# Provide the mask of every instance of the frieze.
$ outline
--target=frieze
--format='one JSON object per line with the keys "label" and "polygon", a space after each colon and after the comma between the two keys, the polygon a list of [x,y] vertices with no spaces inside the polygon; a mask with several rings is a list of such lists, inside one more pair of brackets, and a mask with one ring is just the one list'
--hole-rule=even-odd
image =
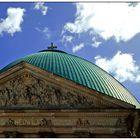
{"label": "frieze", "polygon": [[116,126],[116,122],[120,119],[112,118],[113,119],[103,118],[77,118],[73,119],[69,118],[59,118],[43,117],[1,117],[0,122],[0,127],[4,126],[9,127],[26,126],[44,127],[52,128],[53,127],[65,126],[77,128],[83,128],[100,127],[115,127],[115,128],[119,127],[123,127],[123,129],[125,124],[127,123],[122,121],[122,124],[117,124],[117,127]]}
{"label": "frieze", "polygon": [[102,100],[99,98],[81,93],[72,89],[70,90],[59,87],[56,87],[56,85],[53,85],[44,80],[42,80],[36,77],[32,74],[28,72],[24,72],[22,75],[18,75],[12,79],[0,85],[0,99],[1,97],[0,104],[0,108],[14,108],[39,109],[49,109],[74,108],[92,108],[115,108],[119,107],[116,104]]}
{"label": "frieze", "polygon": [[93,99],[84,95],[78,94],[77,93],[75,94],[69,91],[63,91],[63,89],[57,88],[53,86],[47,84],[45,81],[37,79],[28,73],[26,73],[21,76],[17,76],[17,77],[9,81],[2,85],[0,85],[0,99],[1,97],[0,103],[0,107],[7,107],[11,108],[14,107],[39,108],[57,108],[55,107],[62,108],[81,108],[86,107],[90,108],[95,107],[95,104]]}

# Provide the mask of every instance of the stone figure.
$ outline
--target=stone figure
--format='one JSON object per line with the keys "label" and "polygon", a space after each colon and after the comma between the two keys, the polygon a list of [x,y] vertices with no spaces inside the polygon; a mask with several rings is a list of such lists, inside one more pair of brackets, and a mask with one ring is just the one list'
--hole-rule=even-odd
{"label": "stone figure", "polygon": [[0,98],[1,96],[0,105],[2,107],[18,107],[45,108],[53,107],[72,108],[87,107],[87,106],[91,107],[94,103],[92,99],[89,98],[91,97],[86,97],[85,95],[81,95],[80,93],[69,92],[71,91],[61,89],[57,87],[57,88],[51,85],[49,85],[44,81],[36,78],[30,74],[28,73],[27,75],[26,73],[24,74],[16,77],[6,82],[5,84],[1,85],[0,86]]}

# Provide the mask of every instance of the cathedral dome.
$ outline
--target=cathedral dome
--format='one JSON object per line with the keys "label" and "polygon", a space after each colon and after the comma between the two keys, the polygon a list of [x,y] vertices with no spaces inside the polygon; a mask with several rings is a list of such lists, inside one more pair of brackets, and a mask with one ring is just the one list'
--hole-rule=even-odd
{"label": "cathedral dome", "polygon": [[106,72],[100,68],[96,65],[86,60],[76,56],[71,55],[61,51],[53,50],[49,50],[47,51],[43,51],[33,54],[26,56],[11,63],[2,69],[1,72],[3,72],[9,69],[22,61],[26,62],[30,64],[57,75],[69,80],[70,80],[78,84],[97,91],[102,94],[109,96],[134,105],[138,108],[140,108],[140,105],[136,98],[122,85],[119,82]]}

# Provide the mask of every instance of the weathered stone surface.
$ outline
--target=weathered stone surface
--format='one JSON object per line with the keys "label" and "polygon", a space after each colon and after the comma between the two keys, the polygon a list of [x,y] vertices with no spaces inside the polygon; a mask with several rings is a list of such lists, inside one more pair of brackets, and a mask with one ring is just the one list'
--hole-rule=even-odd
{"label": "weathered stone surface", "polygon": [[[85,118],[81,117],[78,118],[74,117],[73,119],[69,118],[57,118],[43,117],[22,117],[24,116],[16,117],[9,117],[11,116],[3,118],[1,116],[0,123],[0,127],[3,126],[9,127],[26,126],[30,126],[49,127],[74,127],[76,129],[86,128],[87,129],[91,127],[102,127],[106,128],[110,127],[124,127],[126,125],[126,121],[124,124],[119,124],[116,126],[116,124],[118,120],[117,118],[113,117],[108,118],[106,117],[95,118],[91,117]],[[124,119],[123,117],[122,119]]]}
{"label": "weathered stone surface", "polygon": [[129,113],[125,111],[121,113],[115,112],[114,113],[109,111],[103,112],[93,112],[95,111],[87,112],[79,112],[74,112],[72,111],[62,112],[59,110],[52,112],[47,110],[42,113],[40,112],[27,112],[23,113],[17,112],[12,113],[12,111],[8,113],[1,113],[0,116],[0,134],[6,131],[7,132],[12,132],[16,131],[20,133],[21,134],[25,134],[30,133],[29,136],[30,138],[32,134],[44,133],[49,132],[53,132],[56,134],[62,134],[77,135],[74,133],[90,133],[96,135],[108,135],[116,137],[118,136],[122,136],[122,134],[128,135],[127,134],[127,124],[126,119],[129,114]]}
{"label": "weathered stone surface", "polygon": [[0,99],[1,97],[0,103],[0,107],[11,107],[9,108],[15,107],[42,108],[71,108],[75,107],[76,108],[91,107],[89,108],[94,107],[94,100],[93,100],[90,98],[83,95],[80,95],[80,93],[76,94],[73,94],[73,93],[69,91],[65,91],[60,88],[57,88],[53,86],[48,85],[45,81],[40,80],[26,73],[22,76],[19,76],[9,81],[8,81],[2,85],[0,85]]}
{"label": "weathered stone surface", "polygon": [[[59,77],[58,79],[53,75],[46,75],[40,76],[37,69],[34,73],[25,70],[16,72],[10,75],[3,78],[0,82],[0,110],[0,137],[3,135],[7,137],[18,137],[18,133],[23,134],[22,137],[39,137],[40,135],[44,136],[47,132],[57,134],[57,137],[73,136],[82,137],[122,137],[126,137],[130,134],[130,137],[136,137],[136,132],[138,120],[136,115],[132,116],[127,123],[127,118],[129,114],[132,114],[129,109],[123,110],[124,105],[107,97],[103,97],[88,89],[83,89],[78,85],[72,83],[68,84],[71,81],[64,80]],[[91,110],[91,112],[87,112]]]}

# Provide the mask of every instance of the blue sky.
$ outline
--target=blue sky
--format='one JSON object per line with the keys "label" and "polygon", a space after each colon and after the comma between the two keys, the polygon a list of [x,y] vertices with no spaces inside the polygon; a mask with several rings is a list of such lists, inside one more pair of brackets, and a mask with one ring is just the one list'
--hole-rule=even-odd
{"label": "blue sky", "polygon": [[44,49],[47,49],[48,45],[52,42],[57,45],[59,49],[71,54],[79,56],[88,60],[96,64],[105,70],[112,75],[118,80],[131,92],[136,96],[140,102],[140,54],[139,56],[140,48],[140,4],[138,3],[69,3],[58,3],[60,2],[54,3],[49,2],[45,3],[15,3],[2,3],[1,1],[0,6],[0,69],[2,68],[11,62],[26,55],[37,52]]}

